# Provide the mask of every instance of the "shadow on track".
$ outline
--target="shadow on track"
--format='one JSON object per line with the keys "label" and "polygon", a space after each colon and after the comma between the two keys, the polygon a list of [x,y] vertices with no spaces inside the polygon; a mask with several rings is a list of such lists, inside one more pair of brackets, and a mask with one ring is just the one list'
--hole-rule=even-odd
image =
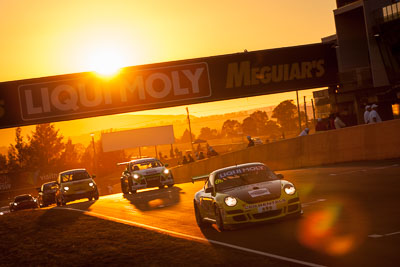
{"label": "shadow on track", "polygon": [[180,202],[180,194],[183,193],[181,188],[174,186],[175,187],[152,190],[144,191],[140,191],[134,194],[125,194],[123,197],[130,201],[130,203],[138,209],[142,211],[147,211],[156,209],[163,208],[170,206],[175,205]]}

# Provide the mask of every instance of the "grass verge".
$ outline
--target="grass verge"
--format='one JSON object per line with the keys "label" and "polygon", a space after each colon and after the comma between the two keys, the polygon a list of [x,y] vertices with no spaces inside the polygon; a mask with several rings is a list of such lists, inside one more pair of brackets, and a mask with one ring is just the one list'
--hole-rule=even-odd
{"label": "grass verge", "polygon": [[55,265],[78,266],[168,266],[287,266],[288,263],[265,257],[209,244],[200,243],[174,237],[140,228],[100,219],[77,212],[62,210],[49,209],[45,210],[29,210],[12,213],[0,217],[0,236],[2,240],[0,244],[1,257],[0,266],[51,266]]}

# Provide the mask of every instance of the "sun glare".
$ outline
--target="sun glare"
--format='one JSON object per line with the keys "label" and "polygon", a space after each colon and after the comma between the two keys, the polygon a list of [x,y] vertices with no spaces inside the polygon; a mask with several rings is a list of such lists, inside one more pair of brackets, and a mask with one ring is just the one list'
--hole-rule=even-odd
{"label": "sun glare", "polygon": [[120,70],[123,66],[123,57],[122,52],[115,47],[97,47],[90,52],[90,68],[95,72],[101,76],[106,77],[110,77],[116,75]]}

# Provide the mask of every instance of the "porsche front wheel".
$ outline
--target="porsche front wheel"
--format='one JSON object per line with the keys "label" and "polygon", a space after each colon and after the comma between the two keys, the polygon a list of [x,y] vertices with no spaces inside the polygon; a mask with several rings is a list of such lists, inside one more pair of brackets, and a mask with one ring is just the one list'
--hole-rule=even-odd
{"label": "porsche front wheel", "polygon": [[196,221],[197,225],[201,228],[205,228],[206,227],[210,225],[208,223],[204,221],[202,217],[199,209],[197,204],[195,202],[194,204],[194,208]]}
{"label": "porsche front wheel", "polygon": [[215,207],[215,212],[216,224],[217,228],[221,231],[224,231],[226,228],[224,223],[222,217],[220,209],[216,206]]}

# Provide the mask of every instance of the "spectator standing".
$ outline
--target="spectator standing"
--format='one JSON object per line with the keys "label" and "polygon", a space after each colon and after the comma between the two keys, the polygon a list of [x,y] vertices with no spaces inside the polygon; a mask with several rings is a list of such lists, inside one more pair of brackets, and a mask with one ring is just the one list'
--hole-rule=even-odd
{"label": "spectator standing", "polygon": [[203,151],[200,151],[198,159],[201,160],[205,158]]}
{"label": "spectator standing", "polygon": [[329,117],[329,124],[328,129],[331,130],[336,129],[335,126],[334,119],[335,121],[335,116],[334,114],[330,114]]}
{"label": "spectator standing", "polygon": [[368,106],[365,106],[364,119],[365,124],[368,124],[369,122],[369,118],[371,110],[371,106],[370,105],[366,105]]}
{"label": "spectator standing", "polygon": [[315,128],[316,133],[317,132],[320,131],[324,131],[326,130],[326,126],[324,122],[323,122],[321,118],[318,118],[317,121]]}
{"label": "spectator standing", "polygon": [[336,114],[335,120],[334,121],[334,125],[336,129],[338,129],[346,127],[345,123],[340,119],[339,114]]}
{"label": "spectator standing", "polygon": [[194,158],[190,155],[192,154],[188,154],[188,163],[194,162]]}
{"label": "spectator standing", "polygon": [[251,147],[255,145],[254,141],[252,140],[251,136],[247,136],[248,142],[249,142],[247,147]]}
{"label": "spectator standing", "polygon": [[309,128],[305,128],[299,135],[300,136],[304,136],[308,135],[309,131]]}
{"label": "spectator standing", "polygon": [[371,107],[372,109],[369,114],[369,123],[377,123],[382,122],[382,120],[380,116],[377,111],[377,109],[378,105],[374,104]]}
{"label": "spectator standing", "polygon": [[216,156],[219,154],[210,146],[208,146],[207,156],[209,157]]}

